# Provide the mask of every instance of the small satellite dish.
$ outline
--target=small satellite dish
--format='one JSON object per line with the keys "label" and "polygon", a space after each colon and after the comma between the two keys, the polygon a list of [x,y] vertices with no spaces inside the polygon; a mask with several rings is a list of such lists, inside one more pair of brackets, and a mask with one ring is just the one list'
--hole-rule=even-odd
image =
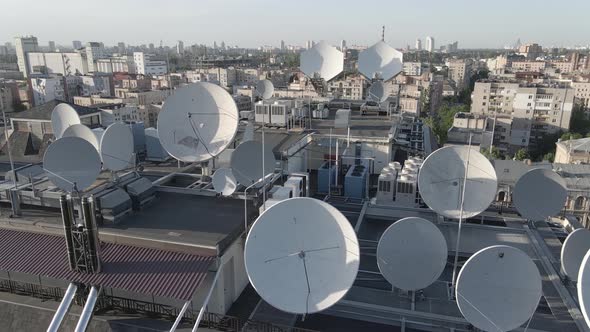
{"label": "small satellite dish", "polygon": [[274,92],[274,86],[270,80],[261,80],[257,82],[256,87],[256,91],[259,96],[264,100],[268,99],[272,97]]}
{"label": "small satellite dish", "polygon": [[[460,219],[463,182],[465,182],[465,191],[462,218],[472,217],[486,210],[494,199],[497,189],[497,179],[495,170],[487,158],[480,153],[468,147],[460,146],[442,147],[429,155],[422,164],[418,176],[418,184],[421,196],[426,204],[433,210],[440,214],[449,218]],[[465,178],[465,169],[469,158],[469,163],[467,175]]]}
{"label": "small satellite dish", "polygon": [[448,254],[448,248],[445,238],[439,229],[430,221],[416,217],[409,217],[400,220],[389,226],[380,238],[377,249],[377,264],[384,278],[395,287],[405,290],[412,291],[425,288],[438,279],[446,265]]}
{"label": "small satellite dish", "polygon": [[43,167],[46,171],[50,181],[59,188],[67,192],[82,191],[91,186],[94,182],[100,173],[101,167],[101,161],[98,153],[92,144],[81,138],[77,137],[63,137],[49,145],[44,155],[43,162]]}
{"label": "small satellite dish", "polygon": [[133,135],[130,128],[126,125],[122,123],[113,123],[107,128],[102,136],[100,145],[101,149],[100,152],[105,168],[114,171],[120,171],[134,166],[134,146]]}
{"label": "small satellite dish", "polygon": [[465,319],[479,329],[486,331],[510,331],[517,328],[527,321],[535,312],[542,294],[542,285],[540,273],[532,259],[524,252],[513,247],[500,245],[485,248],[477,252],[466,261],[459,274],[456,286],[457,302],[459,308]]}
{"label": "small satellite dish", "polygon": [[569,234],[563,244],[561,252],[561,267],[565,274],[572,280],[577,281],[581,265],[585,255],[590,249],[590,230],[584,228],[580,228]]}
{"label": "small satellite dish", "polygon": [[91,129],[86,126],[82,124],[73,124],[66,129],[63,133],[62,137],[78,137],[83,139],[87,141],[93,145],[97,151],[100,151],[100,147],[99,142],[95,134]]}
{"label": "small satellite dish", "polygon": [[237,187],[237,182],[233,174],[231,169],[225,168],[220,168],[215,171],[213,175],[212,180],[213,187],[216,192],[221,194],[224,196],[228,196],[234,193]]}
{"label": "small satellite dish", "polygon": [[566,185],[564,180],[555,172],[549,169],[536,168],[529,171],[520,177],[515,186],[513,193],[513,199],[517,210],[523,217],[534,221],[539,220],[543,220],[548,217],[557,215],[564,206],[567,196]]}
{"label": "small satellite dish", "polygon": [[236,104],[231,96],[222,88],[211,83],[199,82],[177,89],[174,94],[167,98],[158,117],[158,134],[164,148],[172,157],[185,162],[197,162],[209,160],[223,151],[233,139],[238,128],[239,116]]}
{"label": "small satellite dish", "polygon": [[577,284],[577,293],[581,311],[587,324],[590,325],[590,250],[585,255],[582,261],[578,275]]}
{"label": "small satellite dish", "polygon": [[380,81],[375,81],[370,87],[368,92],[369,96],[369,99],[378,102],[382,102],[386,100],[389,96],[389,94],[386,94],[385,88],[384,84]]}
{"label": "small satellite dish", "polygon": [[51,116],[51,120],[53,132],[56,139],[61,138],[63,134],[68,127],[72,125],[81,123],[79,116],[76,110],[71,106],[65,103],[61,103],[56,106],[53,110]]}
{"label": "small satellite dish", "polygon": [[[230,163],[233,173],[239,183],[245,186],[249,186],[257,182],[267,175],[274,172],[276,162],[272,149],[267,146],[264,151],[264,155],[262,145],[259,141],[248,141],[239,145],[232,153]],[[262,160],[264,158],[264,175],[262,168]]]}
{"label": "small satellite dish", "polygon": [[249,280],[260,296],[271,305],[283,311],[298,314],[314,313],[327,309],[344,297],[353,284],[359,268],[359,246],[355,232],[346,217],[330,204],[311,198],[292,198],[280,202],[263,212],[254,223],[247,237],[245,247],[245,265]]}
{"label": "small satellite dish", "polygon": [[403,68],[403,54],[382,41],[380,41],[359,53],[358,64],[358,68],[360,73],[370,80],[377,78],[387,81],[399,74]]}
{"label": "small satellite dish", "polygon": [[311,78],[317,77],[318,76],[326,81],[328,81],[332,79],[342,72],[344,67],[344,54],[340,51],[326,42],[325,41],[321,41],[314,46],[312,48],[301,53],[300,58],[300,70],[306,75]]}

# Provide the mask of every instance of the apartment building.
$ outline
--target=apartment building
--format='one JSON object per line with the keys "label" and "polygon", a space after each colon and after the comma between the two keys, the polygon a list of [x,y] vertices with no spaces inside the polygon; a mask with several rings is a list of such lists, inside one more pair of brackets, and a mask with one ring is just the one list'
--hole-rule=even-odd
{"label": "apartment building", "polygon": [[582,107],[587,110],[590,108],[590,82],[573,82],[572,81],[571,86],[574,91],[574,94],[576,102]]}
{"label": "apartment building", "polygon": [[33,36],[29,36],[25,37],[19,37],[15,38],[15,47],[16,51],[18,68],[25,78],[29,78],[29,66],[27,56],[28,52],[35,52],[39,51],[38,42],[37,38]]}
{"label": "apartment building", "polygon": [[26,54],[28,67],[28,71],[29,75],[48,75],[57,74],[66,76],[71,75],[84,75],[89,72],[87,59],[85,54],[73,52],[30,52]]}
{"label": "apartment building", "polygon": [[336,98],[350,99],[355,100],[360,100],[364,98],[366,80],[359,75],[349,76],[345,78],[328,82],[328,92],[332,93]]}
{"label": "apartment building", "polygon": [[512,61],[510,69],[511,67],[512,72],[541,72],[545,70],[547,65],[548,64],[544,61]]}
{"label": "apartment building", "polygon": [[462,90],[468,86],[471,75],[473,68],[473,61],[470,59],[452,59],[447,62],[448,72],[449,79],[453,80],[455,83],[458,91]]}

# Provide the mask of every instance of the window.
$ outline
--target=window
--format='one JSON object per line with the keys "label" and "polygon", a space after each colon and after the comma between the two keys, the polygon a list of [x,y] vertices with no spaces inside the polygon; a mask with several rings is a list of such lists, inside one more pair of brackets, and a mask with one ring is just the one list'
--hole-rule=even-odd
{"label": "window", "polygon": [[527,106],[529,107],[533,104],[530,103],[528,103]]}
{"label": "window", "polygon": [[532,99],[532,97],[534,96],[530,95],[529,94],[528,99]]}

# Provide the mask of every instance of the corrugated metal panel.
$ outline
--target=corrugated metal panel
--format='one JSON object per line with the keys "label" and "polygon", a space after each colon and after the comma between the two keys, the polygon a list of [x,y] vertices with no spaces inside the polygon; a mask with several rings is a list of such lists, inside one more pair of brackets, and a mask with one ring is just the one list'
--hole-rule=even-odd
{"label": "corrugated metal panel", "polygon": [[10,271],[43,276],[70,281],[115,288],[128,291],[183,300],[188,300],[206,277],[209,266],[215,260],[215,256],[203,256],[139,247],[108,243],[101,243],[101,252],[102,272],[97,274],[84,274],[71,271],[68,264],[65,239],[63,237],[26,232],[0,229],[0,270]]}

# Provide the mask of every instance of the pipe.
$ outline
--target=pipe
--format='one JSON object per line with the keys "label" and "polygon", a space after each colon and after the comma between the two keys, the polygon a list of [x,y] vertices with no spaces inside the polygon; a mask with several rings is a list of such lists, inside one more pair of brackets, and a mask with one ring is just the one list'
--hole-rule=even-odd
{"label": "pipe", "polygon": [[192,330],[192,332],[196,332],[198,329],[200,322],[201,321],[204,314],[204,312],[207,306],[219,276],[223,266],[221,266],[216,273],[213,282],[205,300],[200,310],[194,326]]}
{"label": "pipe", "polygon": [[65,195],[60,196],[60,204],[63,224],[67,250],[69,265],[71,270],[76,270],[76,259],[74,250],[74,246],[72,236],[72,226],[73,222],[71,218],[73,217],[70,208],[71,200]]}
{"label": "pipe", "polygon": [[77,286],[73,283],[70,283],[62,300],[46,332],[57,332],[65,316],[68,312],[77,290]]}
{"label": "pipe", "polygon": [[98,297],[98,290],[96,286],[92,286],[85,305],[83,309],[78,322],[75,329],[75,332],[85,332],[92,317],[94,308]]}
{"label": "pipe", "polygon": [[170,332],[175,332],[185,313],[191,303],[191,301],[187,301],[183,306],[178,316],[170,330]]}
{"label": "pipe", "polygon": [[82,211],[84,220],[84,224],[88,238],[88,249],[90,262],[92,266],[90,270],[94,273],[98,273],[101,269],[99,257],[98,229],[97,228],[94,210],[94,201],[92,197],[82,197]]}

